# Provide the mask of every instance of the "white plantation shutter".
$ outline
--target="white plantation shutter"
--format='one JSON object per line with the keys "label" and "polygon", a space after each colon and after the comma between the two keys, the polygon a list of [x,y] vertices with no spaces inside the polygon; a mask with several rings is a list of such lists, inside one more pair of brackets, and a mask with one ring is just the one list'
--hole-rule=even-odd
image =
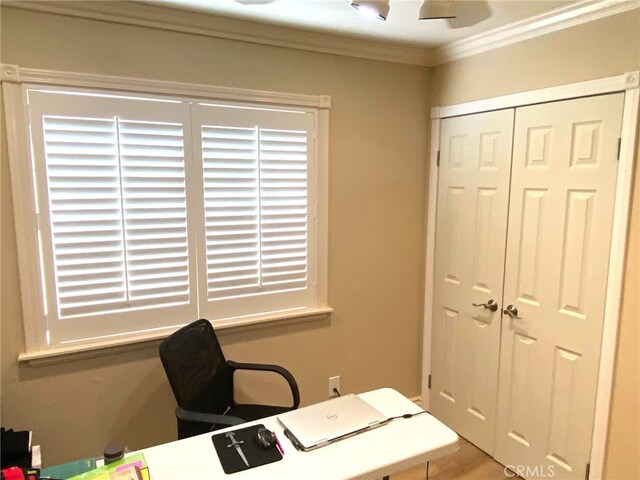
{"label": "white plantation shutter", "polygon": [[189,111],[187,105],[141,100],[82,95],[66,95],[54,92],[30,92],[29,103],[39,204],[44,276],[47,294],[47,329],[52,343],[144,330],[185,323],[196,317],[195,248],[188,227],[185,146],[185,132]]}
{"label": "white plantation shutter", "polygon": [[315,204],[317,195],[315,117],[313,110],[227,105],[209,105],[152,96],[139,97],[79,90],[26,88],[36,209],[34,225],[39,251],[28,253],[37,258],[41,269],[45,349],[69,342],[91,342],[106,337],[128,335],[182,325],[203,317],[222,325],[234,323],[239,318],[316,307],[317,260]]}
{"label": "white plantation shutter", "polygon": [[312,114],[302,112],[203,105],[197,105],[194,117],[194,128],[200,128],[202,169],[204,236],[199,255],[206,259],[206,269],[200,269],[200,312],[212,320],[310,306],[315,298],[315,278],[310,282],[309,241],[313,226],[309,220],[313,205],[309,200],[309,164],[314,158],[309,144],[312,140]]}

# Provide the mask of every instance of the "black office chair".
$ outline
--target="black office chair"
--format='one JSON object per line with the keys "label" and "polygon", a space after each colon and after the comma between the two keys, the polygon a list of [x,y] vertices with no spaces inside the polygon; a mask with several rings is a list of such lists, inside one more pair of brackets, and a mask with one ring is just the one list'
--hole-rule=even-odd
{"label": "black office chair", "polygon": [[[201,319],[183,327],[168,337],[160,344],[159,351],[161,360],[178,405],[176,410],[178,437],[180,439],[245,422],[283,413],[298,408],[300,401],[299,391],[296,381],[289,371],[277,365],[241,363],[226,360],[211,324],[207,319]],[[254,370],[275,372],[283,376],[290,386],[293,398],[293,405],[289,407],[236,403],[234,399],[234,370]]]}

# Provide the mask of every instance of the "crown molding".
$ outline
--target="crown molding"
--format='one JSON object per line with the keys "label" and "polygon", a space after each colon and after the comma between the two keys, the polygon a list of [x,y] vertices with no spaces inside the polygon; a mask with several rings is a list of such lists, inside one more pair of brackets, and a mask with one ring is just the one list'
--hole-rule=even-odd
{"label": "crown molding", "polygon": [[161,6],[139,1],[83,1],[9,0],[2,2],[2,6],[20,9],[143,27],[301,50],[423,66],[434,66],[471,56],[635,9],[640,7],[640,0],[584,0],[506,25],[436,48],[421,47],[305,30],[216,16],[204,13]]}
{"label": "crown molding", "polygon": [[534,38],[635,9],[640,7],[640,0],[582,0],[581,1],[562,7],[519,21],[448,44],[435,50],[432,55],[433,65],[442,64]]}
{"label": "crown molding", "polygon": [[2,6],[128,25],[133,25],[210,37],[227,39],[280,47],[392,62],[427,66],[433,64],[430,55],[431,51],[427,48],[324,33],[216,16],[203,13],[132,1],[23,1],[2,1]]}

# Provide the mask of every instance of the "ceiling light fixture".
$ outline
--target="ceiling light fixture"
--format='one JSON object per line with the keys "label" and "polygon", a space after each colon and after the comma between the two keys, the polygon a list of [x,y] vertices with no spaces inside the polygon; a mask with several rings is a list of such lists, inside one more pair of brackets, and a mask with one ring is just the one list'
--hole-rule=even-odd
{"label": "ceiling light fixture", "polygon": [[419,11],[419,20],[440,19],[445,19],[456,18],[456,8],[453,0],[424,0]]}
{"label": "ceiling light fixture", "polygon": [[386,20],[390,10],[389,1],[375,0],[353,0],[350,5],[366,18],[373,19],[382,20],[382,21]]}

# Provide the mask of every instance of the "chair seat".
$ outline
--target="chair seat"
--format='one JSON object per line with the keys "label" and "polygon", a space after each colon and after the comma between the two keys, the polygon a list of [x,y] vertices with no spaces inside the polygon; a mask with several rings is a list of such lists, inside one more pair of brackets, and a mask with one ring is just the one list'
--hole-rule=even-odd
{"label": "chair seat", "polygon": [[244,419],[246,421],[251,421],[275,415],[278,415],[292,410],[292,407],[286,407],[252,404],[237,404],[225,413],[226,414]]}

